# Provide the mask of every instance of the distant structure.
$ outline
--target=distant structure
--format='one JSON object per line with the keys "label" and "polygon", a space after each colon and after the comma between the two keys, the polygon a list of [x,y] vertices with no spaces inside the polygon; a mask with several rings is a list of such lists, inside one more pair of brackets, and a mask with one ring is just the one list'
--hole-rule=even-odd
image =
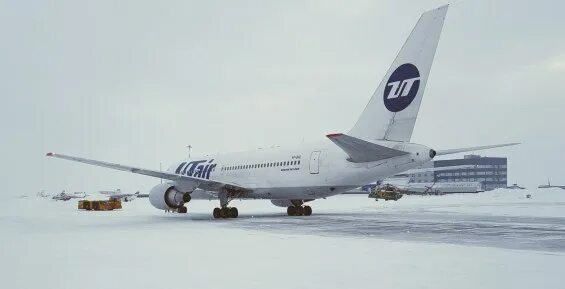
{"label": "distant structure", "polygon": [[510,186],[507,186],[507,189],[517,189],[522,190],[526,188],[518,185],[516,184],[518,183],[515,183]]}
{"label": "distant structure", "polygon": [[479,155],[466,155],[461,159],[439,160],[431,162],[421,170],[414,173],[408,174],[411,183],[431,183],[448,185],[444,183],[480,183],[481,190],[487,191],[499,188],[507,188],[507,158],[497,157],[482,157]]}

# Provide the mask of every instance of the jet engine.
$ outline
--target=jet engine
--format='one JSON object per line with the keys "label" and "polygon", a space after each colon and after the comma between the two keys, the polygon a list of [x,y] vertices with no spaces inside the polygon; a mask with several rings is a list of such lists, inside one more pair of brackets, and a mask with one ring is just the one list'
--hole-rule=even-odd
{"label": "jet engine", "polygon": [[182,192],[176,189],[174,185],[165,183],[156,186],[152,188],[149,194],[149,199],[151,204],[155,207],[162,210],[172,209],[176,209],[180,208],[191,199],[190,192]]}

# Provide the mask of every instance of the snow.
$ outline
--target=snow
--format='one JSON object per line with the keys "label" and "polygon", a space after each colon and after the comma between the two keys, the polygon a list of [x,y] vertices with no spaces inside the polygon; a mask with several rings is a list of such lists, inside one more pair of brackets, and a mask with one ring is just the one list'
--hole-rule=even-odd
{"label": "snow", "polygon": [[[123,204],[124,210],[108,212],[89,212],[76,210],[76,200],[61,202],[32,197],[2,199],[0,214],[1,247],[0,252],[0,272],[4,288],[157,288],[170,287],[193,288],[555,288],[563,288],[562,269],[565,265],[565,191],[557,189],[545,190],[499,190],[491,192],[442,196],[406,196],[398,201],[377,202],[362,195],[345,195],[311,202],[315,215],[308,217],[287,217],[284,208],[275,207],[267,201],[234,201],[240,212],[240,219],[211,220],[211,210],[218,202],[196,201],[189,203],[189,214],[183,215],[165,213],[155,209],[144,199]],[[527,193],[533,194],[531,199],[524,198]]]}

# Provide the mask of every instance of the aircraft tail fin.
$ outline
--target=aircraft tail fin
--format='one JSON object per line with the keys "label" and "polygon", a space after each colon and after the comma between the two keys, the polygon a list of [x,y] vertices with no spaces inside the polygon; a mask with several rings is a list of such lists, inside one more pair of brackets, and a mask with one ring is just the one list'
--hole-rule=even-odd
{"label": "aircraft tail fin", "polygon": [[409,36],[353,128],[349,131],[349,135],[370,141],[378,140],[409,141],[411,137],[426,84],[428,79],[431,67],[447,11],[449,5],[445,5],[436,9],[423,13],[416,25]]}

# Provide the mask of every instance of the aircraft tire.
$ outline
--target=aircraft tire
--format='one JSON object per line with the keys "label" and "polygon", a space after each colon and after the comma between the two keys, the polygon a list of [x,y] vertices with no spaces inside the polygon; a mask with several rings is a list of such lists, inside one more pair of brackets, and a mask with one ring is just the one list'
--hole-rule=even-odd
{"label": "aircraft tire", "polygon": [[229,217],[232,218],[237,218],[238,216],[238,209],[236,207],[233,207],[229,208]]}
{"label": "aircraft tire", "polygon": [[296,208],[296,216],[300,216],[304,215],[304,207],[300,206],[299,206],[297,207]]}
{"label": "aircraft tire", "polygon": [[187,213],[187,207],[184,206],[177,209],[178,213]]}
{"label": "aircraft tire", "polygon": [[221,218],[229,218],[230,216],[230,212],[229,208],[225,207],[226,208],[221,208],[220,210],[220,214]]}
{"label": "aircraft tire", "polygon": [[219,208],[214,208],[213,213],[213,217],[216,218],[216,219],[221,217],[221,209]]}
{"label": "aircraft tire", "polygon": [[289,206],[287,209],[287,215],[290,216],[295,216],[296,214],[296,207],[294,206]]}
{"label": "aircraft tire", "polygon": [[304,215],[306,216],[310,216],[312,213],[312,208],[309,206],[304,206]]}

